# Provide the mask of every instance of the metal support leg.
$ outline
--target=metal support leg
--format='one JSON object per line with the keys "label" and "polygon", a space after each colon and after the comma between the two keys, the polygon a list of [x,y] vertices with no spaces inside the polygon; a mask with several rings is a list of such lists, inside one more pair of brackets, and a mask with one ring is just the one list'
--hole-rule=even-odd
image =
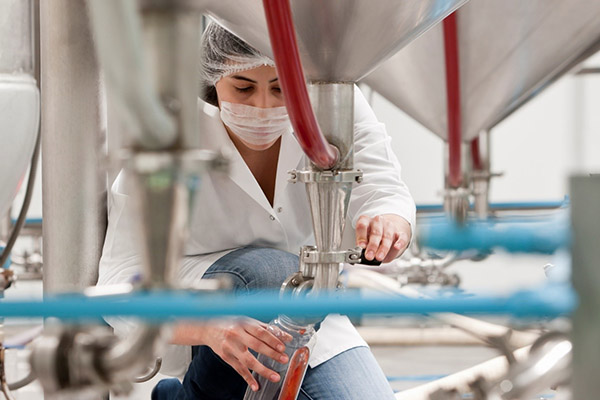
{"label": "metal support leg", "polygon": [[599,244],[600,232],[600,176],[587,177],[578,176],[572,178],[570,182],[572,209],[573,241],[572,250],[572,279],[579,298],[579,304],[573,318],[573,372],[572,377],[573,399],[588,399],[595,398],[600,391],[600,382],[597,372],[600,368],[600,347],[597,342],[600,335],[600,292],[600,248]]}
{"label": "metal support leg", "polygon": [[42,1],[40,5],[41,23],[41,61],[43,185],[44,289],[47,293],[62,291],[74,291],[96,283],[98,263],[101,255],[106,226],[106,181],[100,165],[104,143],[105,130],[103,124],[103,116],[100,77],[88,20],[85,0],[56,0],[51,2]]}

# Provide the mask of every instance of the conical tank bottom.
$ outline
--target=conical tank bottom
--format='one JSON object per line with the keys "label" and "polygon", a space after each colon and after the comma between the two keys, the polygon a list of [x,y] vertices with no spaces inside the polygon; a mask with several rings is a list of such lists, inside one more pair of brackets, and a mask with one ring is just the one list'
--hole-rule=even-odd
{"label": "conical tank bottom", "polygon": [[[457,11],[458,41],[463,137],[466,140],[475,138],[480,131],[490,129],[553,81],[598,49],[600,38],[600,0],[478,0],[470,2]],[[446,84],[443,35],[442,26],[438,25],[413,42],[364,79],[367,84],[440,137],[447,138]]]}
{"label": "conical tank bottom", "polygon": [[[303,66],[309,80],[325,82],[354,82],[366,75],[384,61],[467,1],[461,0],[291,0],[291,4]],[[222,24],[264,53],[272,56],[263,8],[261,0],[220,0],[215,2],[207,1],[210,14]]]}

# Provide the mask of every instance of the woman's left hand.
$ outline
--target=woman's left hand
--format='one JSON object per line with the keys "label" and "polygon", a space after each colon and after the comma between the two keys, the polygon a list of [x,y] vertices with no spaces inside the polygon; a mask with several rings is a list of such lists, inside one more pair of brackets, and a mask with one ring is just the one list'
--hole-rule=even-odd
{"label": "woman's left hand", "polygon": [[389,262],[404,252],[410,242],[411,236],[411,227],[407,220],[395,214],[383,214],[372,218],[364,215],[359,218],[356,225],[356,244],[365,250],[365,256],[367,260],[373,260],[374,258],[382,262]]}

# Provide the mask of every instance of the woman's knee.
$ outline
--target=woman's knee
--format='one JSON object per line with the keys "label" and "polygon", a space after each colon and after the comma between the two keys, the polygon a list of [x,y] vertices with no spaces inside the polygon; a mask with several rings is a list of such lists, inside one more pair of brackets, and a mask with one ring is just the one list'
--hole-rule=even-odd
{"label": "woman's knee", "polygon": [[227,275],[231,279],[235,289],[244,289],[279,288],[285,279],[298,270],[299,266],[298,255],[286,252],[278,249],[258,247],[245,247],[229,253],[214,263],[205,273],[205,277],[214,277],[218,275]]}
{"label": "woman's knee", "polygon": [[351,400],[360,400],[370,398],[381,400],[385,399],[394,400],[394,394],[384,374],[373,355],[367,347],[355,347],[340,354],[313,369],[308,368],[302,388],[303,399],[313,399],[336,400],[341,398]]}
{"label": "woman's knee", "polygon": [[247,287],[250,289],[269,288],[279,288],[281,285],[289,276],[298,271],[299,267],[299,262],[298,255],[286,252],[281,250],[268,248],[264,248],[257,251],[257,255],[260,254],[260,261],[252,266],[251,277],[248,281]]}

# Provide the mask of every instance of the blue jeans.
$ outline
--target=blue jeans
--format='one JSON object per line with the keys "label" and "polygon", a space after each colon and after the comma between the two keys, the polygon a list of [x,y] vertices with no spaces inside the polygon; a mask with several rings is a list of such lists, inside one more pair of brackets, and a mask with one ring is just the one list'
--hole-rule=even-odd
{"label": "blue jeans", "polygon": [[[308,368],[298,399],[305,400],[341,400],[394,399],[393,392],[370,350],[365,347],[356,347],[340,354],[314,368]],[[243,399],[247,385],[240,375],[207,346],[194,346],[192,350],[193,358],[182,384],[177,378],[161,380],[154,389],[152,395],[152,400],[226,400]],[[298,270],[299,263],[297,255],[274,249],[255,247],[245,247],[232,252],[217,260],[202,277],[211,278],[221,275],[225,275],[231,278],[234,291],[242,291],[278,288],[287,277]]]}

